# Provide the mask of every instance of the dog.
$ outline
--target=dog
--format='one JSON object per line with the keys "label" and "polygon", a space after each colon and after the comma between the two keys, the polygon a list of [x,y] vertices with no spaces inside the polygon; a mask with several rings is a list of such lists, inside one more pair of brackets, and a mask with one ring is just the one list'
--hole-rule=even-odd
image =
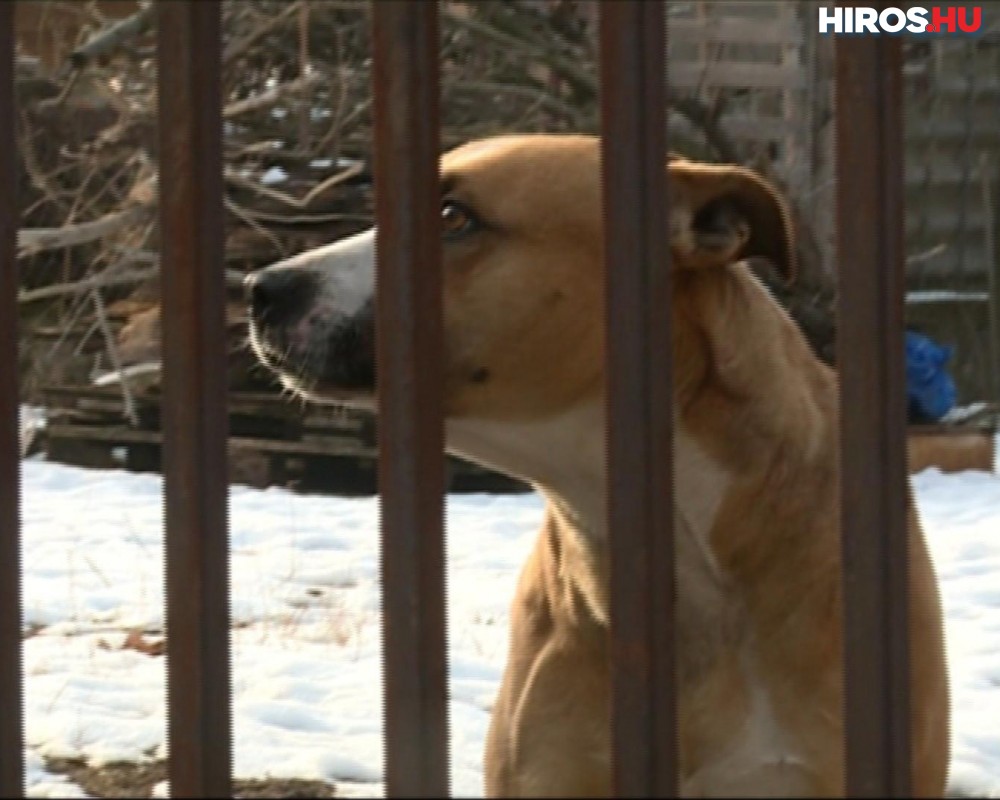
{"label": "dog", "polygon": [[[815,358],[799,330],[741,260],[751,256],[767,257],[788,276],[794,268],[794,242],[786,204],[778,192],[757,174],[737,166],[704,164],[671,155],[665,166],[670,175],[669,239],[673,281],[673,327],[676,497],[678,722],[681,796],[836,796],[844,793],[844,754],[837,388],[835,373]],[[583,135],[507,135],[470,143],[445,154],[441,162],[445,337],[444,367],[445,435],[449,452],[531,483],[546,501],[544,522],[519,579],[511,608],[509,652],[487,739],[484,770],[487,796],[611,796],[608,541],[614,534],[606,522],[603,233],[599,139]],[[374,351],[375,234],[373,229],[259,270],[247,278],[251,343],[258,357],[286,386],[313,400],[373,410],[377,378]],[[943,796],[949,761],[949,695],[938,584],[910,497],[909,544],[913,786],[916,796]]]}

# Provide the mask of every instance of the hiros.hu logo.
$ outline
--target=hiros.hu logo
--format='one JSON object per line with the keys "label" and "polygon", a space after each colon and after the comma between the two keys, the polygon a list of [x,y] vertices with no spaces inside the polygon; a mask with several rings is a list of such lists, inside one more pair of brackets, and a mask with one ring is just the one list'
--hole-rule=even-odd
{"label": "hiros.hu logo", "polygon": [[869,7],[824,7],[818,9],[818,33],[855,34],[905,33],[916,34],[975,34],[982,29],[982,7],[913,7],[906,9],[892,7],[881,10]]}

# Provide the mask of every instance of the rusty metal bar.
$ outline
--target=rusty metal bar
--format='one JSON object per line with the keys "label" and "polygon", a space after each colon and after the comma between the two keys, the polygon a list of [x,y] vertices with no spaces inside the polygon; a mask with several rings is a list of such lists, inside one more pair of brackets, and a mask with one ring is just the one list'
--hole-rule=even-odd
{"label": "rusty metal bar", "polygon": [[231,797],[232,746],[229,647],[228,569],[227,390],[223,225],[222,142],[220,46],[221,10],[219,0],[185,0],[158,3],[159,179],[161,212],[164,394],[162,407],[165,492],[168,685],[169,773],[172,797]]}
{"label": "rusty metal bar", "polygon": [[381,569],[383,600],[383,666],[385,709],[385,775],[387,796],[446,797],[449,789],[445,584],[443,521],[444,470],[442,408],[442,299],[439,174],[439,48],[437,4],[399,0],[373,2],[375,160],[377,239],[377,341],[379,474],[381,501]]}
{"label": "rusty metal bar", "polygon": [[0,710],[0,797],[24,797],[24,758],[20,528],[20,453],[19,430],[18,325],[16,235],[21,215],[17,200],[18,175],[16,155],[14,73],[14,3],[2,3],[0,7],[0,120],[6,120],[0,127],[0,364],[4,365],[0,370]]}
{"label": "rusty metal bar", "polygon": [[676,710],[674,667],[674,592],[671,334],[666,162],[665,65],[666,36],[663,3],[632,0],[600,4],[600,39],[607,321],[608,513],[611,553],[611,630],[613,771],[616,797],[668,797],[677,795]]}
{"label": "rusty metal bar", "polygon": [[839,37],[836,42],[837,235],[840,276],[838,319],[838,366],[840,377],[841,441],[841,499],[843,539],[846,790],[850,797],[909,797],[911,781],[908,608],[905,439],[903,173],[901,46],[898,37]]}

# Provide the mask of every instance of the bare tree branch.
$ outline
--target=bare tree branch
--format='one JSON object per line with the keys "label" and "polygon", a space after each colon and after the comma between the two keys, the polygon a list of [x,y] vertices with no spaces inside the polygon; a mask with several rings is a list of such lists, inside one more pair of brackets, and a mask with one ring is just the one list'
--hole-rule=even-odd
{"label": "bare tree branch", "polygon": [[155,10],[154,3],[147,3],[136,13],[129,17],[125,18],[98,32],[82,45],[70,54],[69,59],[74,68],[81,69],[95,59],[106,56],[121,48],[125,43],[141,35],[150,28]]}
{"label": "bare tree branch", "polygon": [[42,251],[76,246],[98,240],[148,218],[151,213],[151,209],[141,206],[133,206],[122,211],[111,213],[90,222],[56,228],[35,228],[23,229],[18,232],[18,256],[22,258]]}
{"label": "bare tree branch", "polygon": [[262,93],[228,104],[223,111],[223,119],[232,119],[242,114],[263,109],[273,105],[288,95],[310,88],[326,80],[327,76],[318,71],[312,71],[293,80],[280,84]]}
{"label": "bare tree branch", "polygon": [[103,299],[98,289],[94,288],[90,292],[91,299],[95,309],[97,320],[113,370],[121,376],[120,384],[122,395],[124,415],[133,427],[138,427],[138,416],[136,410],[134,397],[129,380],[122,370],[122,364],[118,347],[109,325]]}
{"label": "bare tree branch", "polygon": [[227,168],[224,173],[225,179],[233,184],[241,186],[264,196],[269,197],[297,210],[308,209],[316,198],[321,196],[332,188],[362,173],[365,166],[360,162],[356,162],[340,172],[330,176],[313,187],[304,197],[300,199],[263,185],[256,181],[250,180],[231,168]]}
{"label": "bare tree branch", "polygon": [[297,13],[301,0],[297,0],[284,6],[280,13],[265,20],[265,22],[254,29],[241,38],[231,43],[223,52],[222,59],[223,66],[226,66],[250,49],[256,41]]}

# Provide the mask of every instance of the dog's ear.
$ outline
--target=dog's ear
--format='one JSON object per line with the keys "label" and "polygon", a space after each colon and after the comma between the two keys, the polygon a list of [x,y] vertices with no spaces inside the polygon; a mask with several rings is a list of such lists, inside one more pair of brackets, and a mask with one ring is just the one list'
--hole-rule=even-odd
{"label": "dog's ear", "polygon": [[796,272],[794,231],[788,207],[784,199],[774,187],[755,172],[740,166],[700,163],[674,157],[668,160],[671,199],[670,226],[671,247],[678,268],[696,269],[725,265],[744,258],[763,257],[771,261],[789,284],[793,281]]}

